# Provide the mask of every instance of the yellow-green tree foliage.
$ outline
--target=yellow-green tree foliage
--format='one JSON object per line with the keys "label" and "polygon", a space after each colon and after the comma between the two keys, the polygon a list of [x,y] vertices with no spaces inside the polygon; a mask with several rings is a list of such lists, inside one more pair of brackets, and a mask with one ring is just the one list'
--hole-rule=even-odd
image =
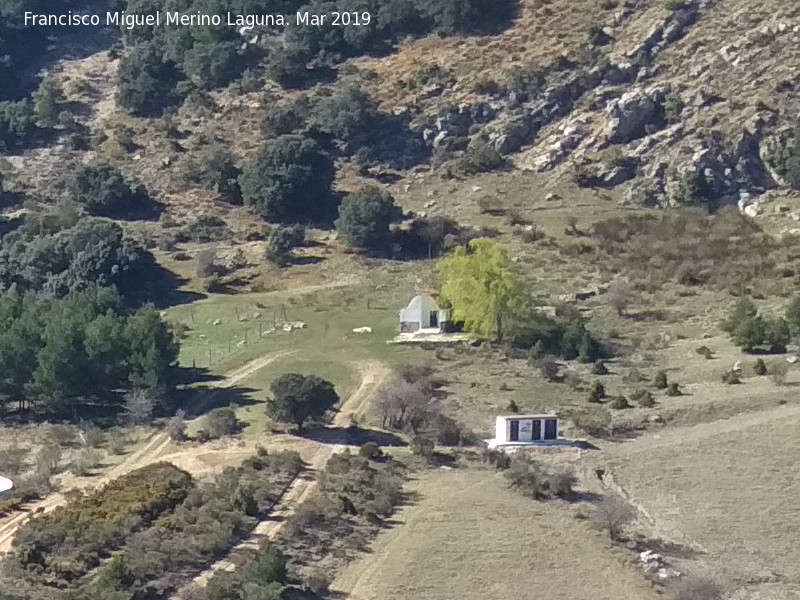
{"label": "yellow-green tree foliage", "polygon": [[471,240],[468,248],[458,247],[455,252],[438,263],[437,270],[442,280],[441,298],[452,306],[454,321],[463,323],[466,330],[483,336],[493,336],[501,342],[512,318],[522,308],[524,301],[522,284],[511,268],[507,252],[497,243],[487,239]]}

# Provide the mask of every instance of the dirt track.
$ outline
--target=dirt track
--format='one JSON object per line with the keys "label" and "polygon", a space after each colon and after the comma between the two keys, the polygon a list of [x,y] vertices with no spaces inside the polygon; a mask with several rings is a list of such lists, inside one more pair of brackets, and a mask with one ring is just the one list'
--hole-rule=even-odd
{"label": "dirt track", "polygon": [[[164,451],[172,441],[166,433],[159,432],[152,435],[146,443],[96,480],[89,481],[87,485],[99,487],[127,473],[157,461],[161,458]],[[232,387],[249,377],[261,369],[296,351],[281,351],[256,358],[230,373],[227,377],[212,388],[201,391],[197,396],[196,410],[200,411],[213,400],[215,391]],[[0,555],[12,550],[12,543],[17,530],[27,521],[34,512],[49,512],[66,501],[63,493],[55,493],[31,506],[28,511],[11,517],[0,525]]]}
{"label": "dirt track", "polygon": [[[236,568],[234,557],[243,551],[257,549],[262,540],[274,538],[282,528],[288,518],[308,497],[317,486],[317,478],[312,474],[320,472],[332,455],[345,449],[346,445],[321,445],[316,451],[309,463],[307,472],[294,480],[287,489],[276,508],[267,520],[261,521],[247,538],[234,547],[227,557],[218,561],[173,596],[171,600],[184,600],[192,588],[205,586],[214,573],[222,570],[231,571]],[[360,381],[358,387],[343,402],[332,422],[335,427],[346,427],[349,423],[349,418],[363,413],[375,393],[390,374],[389,369],[376,361],[369,361],[358,366]]]}

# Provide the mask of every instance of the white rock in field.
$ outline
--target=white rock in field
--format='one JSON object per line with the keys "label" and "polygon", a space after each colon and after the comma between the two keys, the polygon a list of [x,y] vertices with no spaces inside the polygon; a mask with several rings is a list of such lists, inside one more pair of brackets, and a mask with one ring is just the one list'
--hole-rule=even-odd
{"label": "white rock in field", "polygon": [[353,333],[362,334],[372,333],[372,328],[367,326],[363,326],[365,327],[360,327],[352,329]]}
{"label": "white rock in field", "polygon": [[217,319],[213,321],[213,325],[217,326],[221,324],[223,322],[219,319]]}

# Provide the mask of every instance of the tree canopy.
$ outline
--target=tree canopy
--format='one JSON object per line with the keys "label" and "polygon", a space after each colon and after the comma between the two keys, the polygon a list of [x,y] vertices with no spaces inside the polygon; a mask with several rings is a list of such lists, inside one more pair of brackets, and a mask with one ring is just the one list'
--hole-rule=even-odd
{"label": "tree canopy", "polygon": [[522,283],[517,275],[512,271],[506,250],[497,243],[487,239],[474,239],[466,248],[458,247],[453,254],[440,260],[436,268],[442,281],[441,298],[452,305],[454,321],[462,322],[467,330],[483,336],[494,336],[498,341],[502,341],[512,318],[525,304]]}
{"label": "tree canopy", "polygon": [[350,247],[376,252],[386,251],[391,243],[390,224],[402,215],[402,211],[395,203],[391,194],[375,186],[371,186],[346,196],[339,208],[339,217],[335,223],[338,233]]}
{"label": "tree canopy", "polygon": [[121,218],[127,218],[141,215],[147,207],[149,199],[146,189],[142,186],[133,187],[116,167],[109,165],[84,164],[77,168],[67,181],[66,190],[67,197],[85,207],[91,215]]}
{"label": "tree canopy", "polygon": [[297,135],[285,135],[265,142],[254,158],[245,168],[240,178],[240,183],[245,205],[267,220],[281,223],[318,222],[330,221],[334,216],[336,208],[332,192],[335,171],[332,158],[312,139]]}
{"label": "tree canopy", "polygon": [[57,297],[86,288],[90,285],[115,286],[126,300],[143,299],[162,277],[152,255],[127,236],[119,225],[110,221],[86,218],[80,219],[66,211],[66,215],[31,215],[21,227],[4,236],[0,242],[0,284],[6,288],[16,284],[20,290],[41,291]]}
{"label": "tree canopy", "polygon": [[281,376],[273,382],[270,388],[272,396],[267,403],[267,410],[269,415],[279,421],[295,424],[300,430],[306,422],[320,420],[339,403],[339,397],[332,383],[314,375],[304,375],[296,373],[289,373]]}
{"label": "tree canopy", "polygon": [[24,293],[14,287],[0,295],[0,402],[17,401],[21,407],[32,406],[36,412],[48,415],[72,417],[81,406],[108,406],[112,412],[120,411],[125,400],[122,391],[135,388],[152,390],[162,402],[167,402],[174,378],[173,373],[178,354],[178,345],[171,331],[155,310],[147,307],[127,316],[120,296],[113,289],[90,285],[86,290],[72,292],[61,298],[49,298],[30,292]]}

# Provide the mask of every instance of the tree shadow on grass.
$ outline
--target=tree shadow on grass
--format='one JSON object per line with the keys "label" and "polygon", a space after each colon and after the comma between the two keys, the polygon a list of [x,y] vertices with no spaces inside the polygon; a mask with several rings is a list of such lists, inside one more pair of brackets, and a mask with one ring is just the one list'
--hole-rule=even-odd
{"label": "tree shadow on grass", "polygon": [[247,387],[228,387],[224,388],[202,385],[197,385],[190,387],[184,387],[176,392],[176,406],[183,409],[188,417],[197,417],[217,408],[233,406],[244,407],[253,406],[259,404],[252,396],[256,389]]}
{"label": "tree shadow on grass", "polygon": [[404,447],[408,444],[397,435],[382,431],[350,427],[332,427],[316,427],[303,430],[295,433],[299,437],[330,445],[340,445],[361,446],[369,442],[373,442],[382,447]]}

